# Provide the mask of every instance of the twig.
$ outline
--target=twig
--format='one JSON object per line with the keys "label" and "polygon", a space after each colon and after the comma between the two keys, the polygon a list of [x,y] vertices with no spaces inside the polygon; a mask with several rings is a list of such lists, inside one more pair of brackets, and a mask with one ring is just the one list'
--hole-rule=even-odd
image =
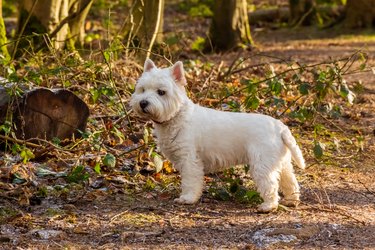
{"label": "twig", "polygon": [[316,113],[326,121],[336,128],[343,133],[345,133],[345,131],[333,122],[325,117],[319,112]]}
{"label": "twig", "polygon": [[370,190],[362,181],[358,179],[358,182],[363,185],[364,188],[371,194],[375,196],[375,192]]}
{"label": "twig", "polygon": [[294,26],[294,28],[299,27],[302,23],[307,17],[309,15],[313,12],[315,8],[314,7],[313,5],[298,21]]}
{"label": "twig", "polygon": [[14,46],[11,60],[14,60],[16,53],[18,49],[19,42],[20,42],[22,38],[21,38],[31,17],[34,10],[38,2],[38,0],[35,0],[29,13],[23,25],[16,41],[15,46]]}
{"label": "twig", "polygon": [[[355,221],[356,222],[361,224],[362,225],[366,226],[368,224],[365,221],[358,219],[351,215],[343,211],[339,208],[336,206],[332,208],[319,207],[316,209],[320,209],[318,210],[326,212],[331,212],[342,216]],[[311,205],[309,205],[315,209],[317,208]]]}
{"label": "twig", "polygon": [[[343,58],[329,62],[317,63],[316,64],[306,65],[300,66],[296,68],[290,68],[282,72],[254,83],[252,84],[260,84],[276,78],[281,76],[292,71],[295,71],[300,69],[309,68],[313,68],[317,66],[324,65],[328,65],[337,62],[350,60],[352,58],[350,57],[346,57],[344,58]],[[233,93],[229,93],[225,96],[220,99],[219,102],[220,103],[222,102],[229,97],[233,95],[235,95],[242,92],[243,91],[248,87],[247,86],[240,88]]]}
{"label": "twig", "polygon": [[35,144],[27,141],[14,138],[4,135],[1,135],[0,133],[0,139],[11,141],[16,143],[23,144],[27,146],[28,146],[35,148],[39,148],[44,146],[36,144]]}
{"label": "twig", "polygon": [[[231,64],[228,68],[228,69],[225,74],[221,77],[220,76],[219,74],[220,79],[221,78],[224,79],[230,75],[234,67],[235,69],[235,66],[234,66],[237,60],[239,59],[242,52],[243,51],[239,51],[236,56],[234,60],[233,60]],[[247,58],[242,61],[242,62],[250,58],[251,56]],[[236,67],[240,65],[242,63],[238,63]]]}
{"label": "twig", "polygon": [[141,145],[132,149],[129,150],[118,155],[118,157],[120,157],[130,153],[137,150],[142,148],[146,146],[144,145],[145,144]]}
{"label": "twig", "polygon": [[[205,80],[205,81],[202,86],[204,86],[208,83],[205,95],[204,94],[204,99],[207,99],[207,97],[209,93],[211,86],[211,78],[213,74],[214,70],[214,67],[212,67],[208,76]],[[223,64],[223,61],[221,61],[218,67],[218,72],[220,72],[220,70]]]}
{"label": "twig", "polygon": [[278,118],[283,116],[295,103],[298,103],[296,102],[304,96],[302,95],[300,96],[293,101],[289,103],[289,104],[284,110],[281,114],[277,115]]}
{"label": "twig", "polygon": [[104,60],[105,58],[105,63],[106,63],[109,69],[109,81],[111,85],[111,86],[116,92],[117,97],[118,97],[122,107],[125,114],[125,116],[128,122],[129,128],[131,133],[135,133],[134,132],[130,118],[129,114],[122,100],[121,101],[121,96],[117,87],[114,83],[112,72],[112,69],[111,64],[106,58],[104,55],[104,53],[102,50],[103,56]]}

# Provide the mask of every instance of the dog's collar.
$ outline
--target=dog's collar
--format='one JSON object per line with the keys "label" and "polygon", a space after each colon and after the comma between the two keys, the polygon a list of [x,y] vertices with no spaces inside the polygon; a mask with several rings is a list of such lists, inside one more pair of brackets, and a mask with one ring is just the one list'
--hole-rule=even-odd
{"label": "dog's collar", "polygon": [[154,123],[160,125],[165,124],[163,123],[170,121],[168,120],[163,122],[159,122],[155,120],[150,119],[154,122]]}
{"label": "dog's collar", "polygon": [[169,122],[178,115],[179,112],[180,114],[180,111],[178,111],[176,115],[165,121],[160,122],[155,120],[150,119],[154,122],[154,123],[160,125],[164,125],[168,123]]}
{"label": "dog's collar", "polygon": [[155,120],[151,119],[155,124],[160,125],[164,125],[168,123],[176,117],[180,115],[180,114],[183,110],[183,104],[179,110],[178,110],[174,116],[169,119],[165,121],[160,122]]}

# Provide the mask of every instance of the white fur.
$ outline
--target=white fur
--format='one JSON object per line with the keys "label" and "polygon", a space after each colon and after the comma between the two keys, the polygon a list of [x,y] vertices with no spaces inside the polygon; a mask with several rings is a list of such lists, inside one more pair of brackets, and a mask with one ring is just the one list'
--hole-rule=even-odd
{"label": "white fur", "polygon": [[[190,204],[197,202],[201,196],[204,183],[204,174],[221,170],[228,167],[240,164],[249,164],[251,175],[264,202],[259,207],[260,211],[267,212],[277,208],[279,200],[278,190],[280,189],[284,196],[283,205],[296,205],[299,200],[299,188],[291,162],[292,157],[300,168],[305,168],[305,163],[301,151],[287,126],[280,121],[268,116],[260,114],[225,112],[207,108],[195,104],[186,96],[185,89],[186,82],[182,63],[178,62],[171,67],[161,69],[157,68],[151,60],[147,59],[144,67],[145,71],[137,82],[136,89],[131,99],[132,108],[138,116],[153,120],[158,144],[161,150],[181,174],[182,193],[175,201],[179,203]],[[141,102],[146,105],[141,106]]]}

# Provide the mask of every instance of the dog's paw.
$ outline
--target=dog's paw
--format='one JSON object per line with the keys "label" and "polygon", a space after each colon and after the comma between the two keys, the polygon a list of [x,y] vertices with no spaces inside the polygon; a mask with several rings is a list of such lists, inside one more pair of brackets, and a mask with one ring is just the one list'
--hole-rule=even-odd
{"label": "dog's paw", "polygon": [[281,204],[288,207],[297,207],[299,205],[300,201],[299,199],[283,199],[280,201],[280,205]]}
{"label": "dog's paw", "polygon": [[180,204],[192,204],[196,203],[196,199],[194,199],[191,197],[187,195],[183,195],[178,198],[174,199],[174,202]]}
{"label": "dog's paw", "polygon": [[261,213],[268,213],[274,211],[278,208],[278,204],[276,203],[263,203],[258,206],[257,211]]}

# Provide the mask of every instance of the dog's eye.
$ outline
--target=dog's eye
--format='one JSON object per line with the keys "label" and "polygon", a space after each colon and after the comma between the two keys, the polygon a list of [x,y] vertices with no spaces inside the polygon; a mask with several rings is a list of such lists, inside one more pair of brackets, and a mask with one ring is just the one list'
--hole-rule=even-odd
{"label": "dog's eye", "polygon": [[157,90],[158,95],[162,96],[165,95],[166,92],[163,90],[159,90],[161,89]]}
{"label": "dog's eye", "polygon": [[145,89],[144,88],[140,88],[140,92],[143,93],[145,92]]}

